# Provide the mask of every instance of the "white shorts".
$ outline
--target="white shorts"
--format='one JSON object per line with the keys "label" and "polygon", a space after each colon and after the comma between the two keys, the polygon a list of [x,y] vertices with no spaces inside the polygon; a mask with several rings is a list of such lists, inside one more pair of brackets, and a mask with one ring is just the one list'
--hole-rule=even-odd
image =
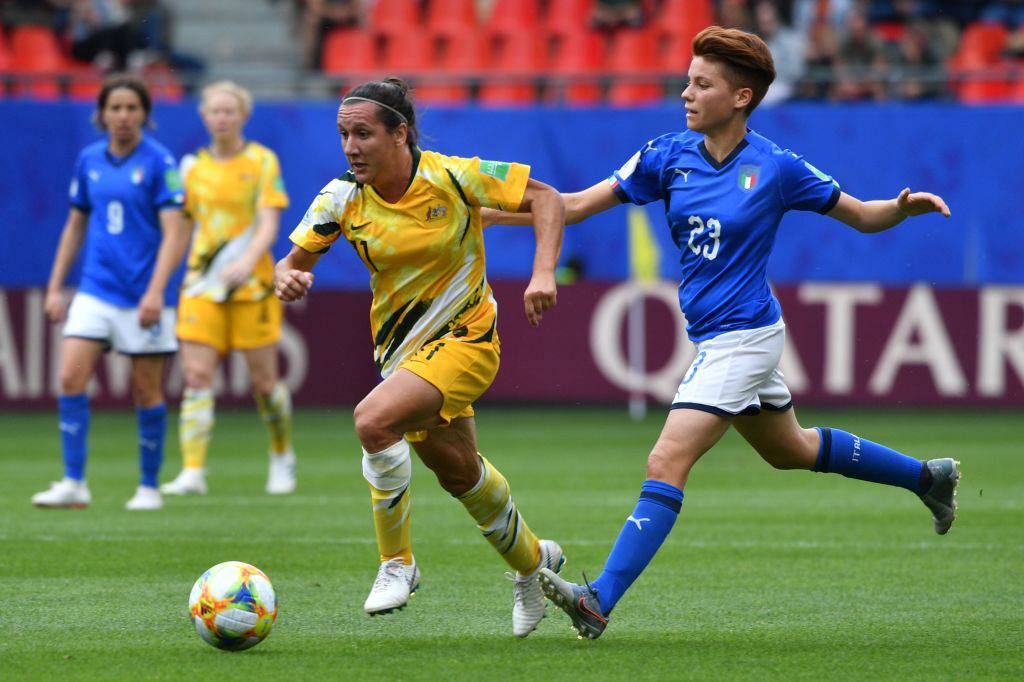
{"label": "white shorts", "polygon": [[791,394],[778,367],[785,342],[785,325],[781,319],[774,324],[763,328],[727,332],[696,344],[697,353],[681,383],[672,404],[672,409],[685,408],[696,409],[723,416],[757,415],[762,409],[780,411],[788,410],[792,404]]}
{"label": "white shorts", "polygon": [[176,316],[174,308],[166,307],[162,310],[160,322],[148,328],[142,328],[138,319],[138,309],[118,307],[89,294],[78,292],[72,300],[62,336],[90,339],[103,342],[106,346],[126,355],[168,354],[176,352],[178,347],[175,331]]}

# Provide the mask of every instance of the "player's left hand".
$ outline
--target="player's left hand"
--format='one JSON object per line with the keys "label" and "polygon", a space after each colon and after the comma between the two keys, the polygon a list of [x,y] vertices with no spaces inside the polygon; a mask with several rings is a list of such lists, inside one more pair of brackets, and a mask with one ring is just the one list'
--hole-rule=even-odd
{"label": "player's left hand", "polygon": [[246,262],[242,259],[238,259],[226,266],[220,277],[225,286],[230,290],[238,287],[245,283],[252,274],[253,266]]}
{"label": "player's left hand", "polygon": [[951,216],[951,212],[942,198],[937,195],[926,192],[911,192],[909,188],[904,188],[897,198],[897,207],[905,216],[916,216],[934,212],[940,213],[947,218]]}
{"label": "player's left hand", "polygon": [[155,292],[147,291],[139,301],[138,310],[139,323],[141,327],[147,328],[152,326],[160,321],[163,305],[163,296],[161,292]]}
{"label": "player's left hand", "polygon": [[524,295],[525,312],[530,324],[535,327],[539,326],[544,311],[554,307],[557,302],[557,293],[555,276],[554,272],[534,273]]}

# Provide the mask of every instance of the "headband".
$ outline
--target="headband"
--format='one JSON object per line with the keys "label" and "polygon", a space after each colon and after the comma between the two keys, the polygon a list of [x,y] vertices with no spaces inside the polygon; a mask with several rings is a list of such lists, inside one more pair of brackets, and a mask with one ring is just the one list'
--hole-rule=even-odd
{"label": "headband", "polygon": [[374,99],[356,96],[350,96],[343,99],[342,104],[343,105],[348,102],[355,100],[369,102],[376,104],[379,106],[391,111],[399,117],[402,121],[408,125],[408,118],[396,109]]}

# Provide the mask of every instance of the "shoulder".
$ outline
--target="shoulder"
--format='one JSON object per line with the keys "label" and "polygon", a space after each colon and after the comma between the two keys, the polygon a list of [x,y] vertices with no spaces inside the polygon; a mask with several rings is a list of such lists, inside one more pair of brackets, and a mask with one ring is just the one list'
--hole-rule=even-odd
{"label": "shoulder", "polygon": [[264,163],[270,160],[277,160],[277,156],[274,151],[258,142],[254,141],[249,141],[245,147],[244,154],[247,158],[260,163]]}
{"label": "shoulder", "polygon": [[81,149],[78,155],[78,162],[84,162],[103,157],[107,147],[107,140],[103,139],[100,139],[88,145]]}
{"label": "shoulder", "polygon": [[163,166],[176,167],[177,163],[173,154],[161,143],[149,137],[144,137],[140,143],[141,149],[148,159]]}
{"label": "shoulder", "polygon": [[317,196],[317,200],[325,199],[336,208],[343,208],[357,197],[362,187],[356,180],[354,174],[350,171],[348,171],[327,183]]}

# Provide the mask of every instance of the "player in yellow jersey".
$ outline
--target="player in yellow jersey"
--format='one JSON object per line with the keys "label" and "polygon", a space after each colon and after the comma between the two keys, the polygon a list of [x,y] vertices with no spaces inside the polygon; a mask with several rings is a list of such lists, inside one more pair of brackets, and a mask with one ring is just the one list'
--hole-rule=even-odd
{"label": "player in yellow jersey", "polygon": [[181,406],[179,432],[184,467],[178,477],[160,488],[166,494],[206,493],[204,466],[214,420],[214,374],[220,360],[233,350],[241,350],[247,362],[258,410],[270,433],[270,462],[266,491],[271,494],[291,493],[295,487],[295,457],[291,442],[291,399],[288,389],[279,378],[277,347],[282,325],[282,304],[273,294],[273,260],[269,250],[277,235],[281,212],[288,204],[277,158],[272,150],[244,138],[242,130],[252,110],[251,93],[231,82],[221,81],[204,88],[199,111],[211,137],[211,144],[183,162],[186,197],[185,212],[195,225],[178,315],[177,334],[181,341],[181,356],[186,385]]}
{"label": "player in yellow jersey", "polygon": [[276,294],[286,302],[303,298],[313,284],[312,267],[335,242],[349,243],[370,271],[373,299],[370,316],[375,361],[384,379],[355,408],[355,429],[363,447],[362,470],[370,488],[381,565],[363,609],[372,615],[402,608],[420,580],[410,541],[410,444],[443,486],[465,506],[486,538],[514,570],[513,633],[526,637],[544,616],[545,602],[536,578],[540,568],[560,569],[563,550],[552,540],[539,540],[516,509],[505,477],[477,451],[472,403],[489,387],[497,372],[500,348],[496,327],[496,305],[485,274],[481,207],[531,209],[537,237],[533,277],[524,296],[526,314],[534,326],[556,301],[555,270],[564,226],[564,206],[555,190],[529,177],[528,165],[452,157],[417,148],[416,113],[405,84],[397,78],[360,84],[342,101],[337,118],[343,149],[352,169],[320,191],[291,238],[296,246],[275,268]]}

